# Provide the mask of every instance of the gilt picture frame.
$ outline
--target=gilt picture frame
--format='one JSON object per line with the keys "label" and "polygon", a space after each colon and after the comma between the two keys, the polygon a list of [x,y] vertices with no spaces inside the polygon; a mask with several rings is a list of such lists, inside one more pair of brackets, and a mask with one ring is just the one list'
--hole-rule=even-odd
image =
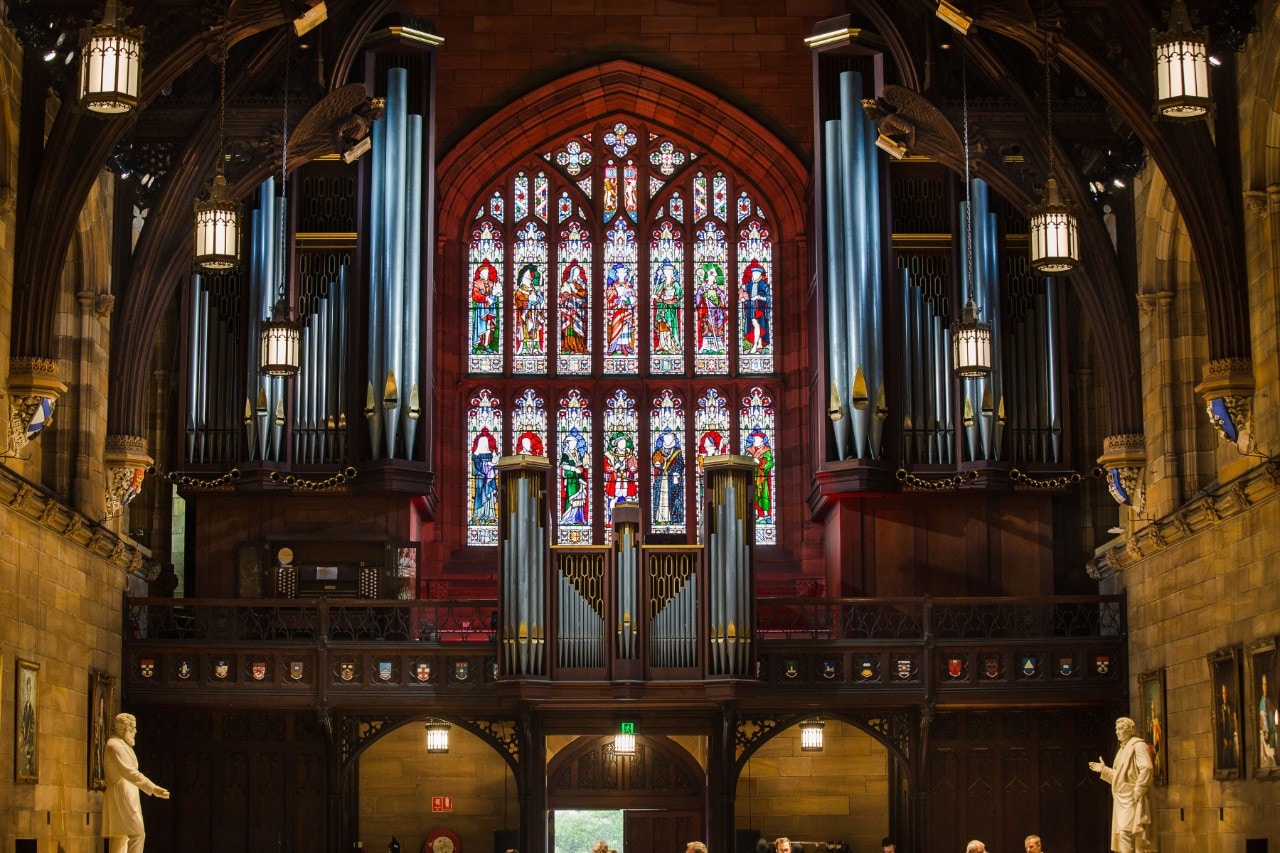
{"label": "gilt picture frame", "polygon": [[88,728],[88,789],[98,791],[106,789],[105,772],[105,745],[111,734],[114,711],[116,678],[102,671],[90,670],[90,677]]}
{"label": "gilt picture frame", "polygon": [[1209,707],[1213,740],[1214,778],[1220,780],[1243,778],[1245,774],[1244,731],[1241,726],[1241,698],[1240,655],[1239,646],[1214,651],[1208,656],[1211,690]]}
{"label": "gilt picture frame", "polygon": [[15,735],[15,781],[21,783],[38,783],[39,680],[40,664],[17,658],[15,665],[14,729]]}
{"label": "gilt picture frame", "polygon": [[1245,726],[1250,735],[1246,738],[1251,747],[1253,777],[1263,779],[1280,778],[1280,653],[1277,648],[1277,638],[1273,637],[1252,644],[1246,649],[1247,677]]}
{"label": "gilt picture frame", "polygon": [[1166,785],[1168,780],[1168,754],[1166,734],[1166,670],[1162,669],[1141,673],[1138,677],[1138,693],[1140,704],[1139,714],[1142,736],[1151,745],[1154,765],[1153,784],[1158,785]]}

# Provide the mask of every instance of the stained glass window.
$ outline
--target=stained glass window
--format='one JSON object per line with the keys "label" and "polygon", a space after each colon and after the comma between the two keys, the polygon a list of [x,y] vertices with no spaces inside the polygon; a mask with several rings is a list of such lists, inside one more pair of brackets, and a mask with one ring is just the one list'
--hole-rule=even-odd
{"label": "stained glass window", "polygon": [[558,543],[563,544],[590,544],[593,538],[591,488],[593,462],[592,453],[592,416],[586,402],[578,390],[573,390],[560,400],[560,407],[557,413],[557,440],[558,450],[557,493]]}
{"label": "stained glass window", "polygon": [[752,458],[757,467],[756,482],[756,508],[755,531],[757,544],[776,544],[776,528],[774,510],[776,504],[775,471],[776,461],[774,448],[775,440],[775,423],[772,399],[759,387],[754,387],[742,400],[739,424],[742,453]]}
{"label": "stained glass window", "polygon": [[774,348],[772,314],[772,245],[760,222],[752,220],[741,233],[738,248],[738,261],[740,272],[740,286],[739,369],[745,373],[768,373],[773,371],[773,356]]}
{"label": "stained glass window", "polygon": [[684,370],[684,303],[684,248],[674,223],[666,221],[654,232],[650,247],[650,266],[652,277],[650,289],[650,325],[652,339],[650,343],[650,370],[658,374],[682,374]]}
{"label": "stained glass window", "polygon": [[727,284],[728,249],[724,234],[714,222],[708,221],[698,233],[694,249],[694,269],[695,369],[698,374],[721,375],[728,373],[731,305]]}
{"label": "stained glass window", "polygon": [[514,401],[511,426],[512,442],[512,453],[546,457],[547,415],[542,398],[532,389],[527,389]]}
{"label": "stained glass window", "polygon": [[548,249],[544,233],[532,222],[528,222],[518,235],[514,245],[515,281],[512,296],[512,333],[513,373],[545,373],[547,368],[547,324],[548,320],[547,277]]}
{"label": "stained glass window", "polygon": [[639,425],[635,402],[625,391],[619,390],[607,401],[603,418],[603,452],[602,468],[605,499],[604,506],[604,523],[608,532],[612,517],[612,509],[619,501],[634,503],[638,500],[639,480],[639,460],[638,447]]}
{"label": "stained glass window", "polygon": [[681,401],[670,389],[664,389],[655,401],[650,416],[651,520],[651,528],[654,533],[684,533],[686,529],[686,508],[685,449],[686,427]]}
{"label": "stained glass window", "polygon": [[731,166],[628,117],[618,117],[568,135],[516,162],[477,194],[466,257],[468,373],[475,379],[459,391],[470,457],[466,491],[467,544],[496,544],[488,474],[501,451],[547,456],[552,464],[550,509],[561,545],[608,542],[613,508],[619,500],[638,503],[645,532],[675,542],[692,540],[699,530],[704,496],[702,461],[708,456],[742,449],[761,465],[763,489],[758,492],[759,542],[774,543],[774,389],[769,378],[775,370],[773,245],[760,195]]}
{"label": "stained glass window", "polygon": [[497,373],[502,371],[502,347],[501,320],[503,296],[502,273],[504,262],[503,243],[492,222],[485,222],[474,232],[470,246],[469,346],[468,370],[480,373]]}
{"label": "stained glass window", "polygon": [[698,524],[701,529],[705,487],[705,475],[703,471],[703,461],[709,457],[729,453],[730,417],[725,398],[715,389],[708,389],[698,403],[694,425],[697,459],[697,492]]}
{"label": "stained glass window", "polygon": [[470,472],[468,477],[467,500],[468,544],[479,545],[496,545],[498,540],[497,511],[497,460],[501,457],[502,434],[502,414],[496,398],[487,389],[479,391],[470,401],[471,406],[467,414],[467,430]]}
{"label": "stained glass window", "polygon": [[558,324],[558,369],[560,373],[583,375],[591,371],[591,287],[592,275],[591,244],[580,223],[572,222],[562,233],[558,252],[560,263],[557,314]]}

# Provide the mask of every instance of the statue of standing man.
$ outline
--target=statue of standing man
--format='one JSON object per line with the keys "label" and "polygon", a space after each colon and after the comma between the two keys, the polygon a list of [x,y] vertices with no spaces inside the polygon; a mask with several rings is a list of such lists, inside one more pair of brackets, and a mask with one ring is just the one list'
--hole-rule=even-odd
{"label": "statue of standing man", "polygon": [[1116,853],[1144,853],[1158,849],[1147,796],[1155,774],[1151,747],[1136,735],[1136,724],[1130,717],[1120,717],[1114,726],[1120,746],[1110,768],[1099,756],[1098,762],[1089,762],[1089,767],[1111,785],[1113,802],[1110,849]]}
{"label": "statue of standing man", "polygon": [[102,836],[109,838],[109,853],[144,853],[145,832],[138,790],[162,799],[169,799],[169,791],[155,784],[139,771],[137,758],[133,748],[137,729],[136,719],[132,714],[120,713],[114,719],[112,737],[107,740],[105,751],[105,772],[106,790],[103,803]]}

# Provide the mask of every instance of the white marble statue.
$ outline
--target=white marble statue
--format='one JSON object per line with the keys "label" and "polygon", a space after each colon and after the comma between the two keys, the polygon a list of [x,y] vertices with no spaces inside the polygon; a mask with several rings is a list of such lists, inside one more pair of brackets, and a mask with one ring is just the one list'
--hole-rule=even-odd
{"label": "white marble statue", "polygon": [[1100,756],[1098,762],[1089,762],[1090,769],[1100,774],[1102,779],[1111,785],[1113,803],[1110,850],[1116,853],[1146,853],[1157,849],[1152,817],[1148,802],[1148,792],[1154,779],[1154,765],[1151,746],[1137,736],[1135,722],[1126,716],[1117,719],[1115,726],[1116,735],[1120,746],[1110,768]]}
{"label": "white marble statue", "polygon": [[114,717],[112,737],[107,740],[105,751],[105,772],[106,790],[103,802],[102,836],[109,839],[109,853],[143,853],[145,839],[145,831],[140,803],[139,790],[162,799],[169,799],[169,791],[155,784],[139,771],[137,758],[133,748],[137,729],[136,719],[133,715],[122,713]]}

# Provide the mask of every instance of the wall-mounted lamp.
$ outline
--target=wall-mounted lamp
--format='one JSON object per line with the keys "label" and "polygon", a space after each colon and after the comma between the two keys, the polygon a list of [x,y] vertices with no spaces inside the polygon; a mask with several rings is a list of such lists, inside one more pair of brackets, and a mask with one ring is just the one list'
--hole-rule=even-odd
{"label": "wall-mounted lamp", "polygon": [[801,751],[810,752],[822,751],[824,746],[824,722],[820,718],[805,721],[800,724],[801,742]]}
{"label": "wall-mounted lamp", "polygon": [[433,719],[428,721],[425,725],[427,737],[427,753],[432,754],[443,754],[449,752],[449,734],[451,727],[447,722]]}

